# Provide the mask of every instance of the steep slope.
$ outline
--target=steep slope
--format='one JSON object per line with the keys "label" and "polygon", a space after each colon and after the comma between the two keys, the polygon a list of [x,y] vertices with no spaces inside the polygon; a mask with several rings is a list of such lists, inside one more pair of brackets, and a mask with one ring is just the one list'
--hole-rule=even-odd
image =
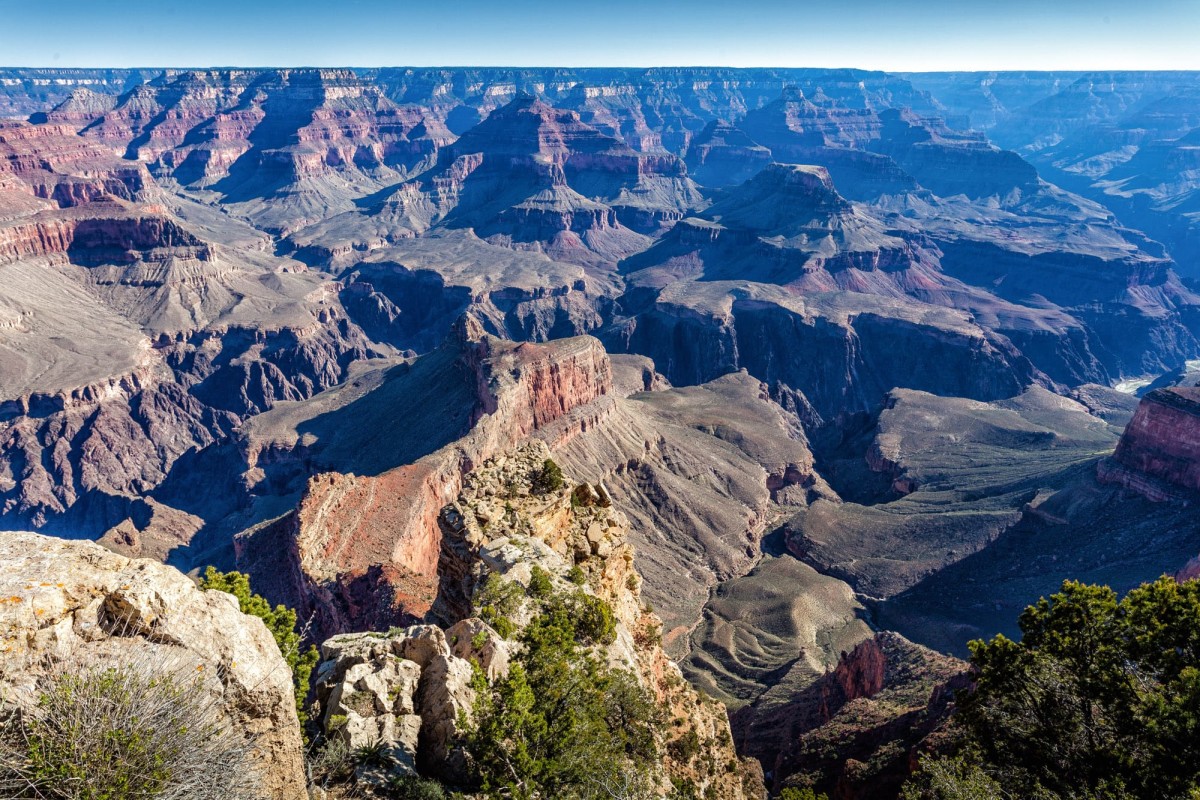
{"label": "steep slope", "polygon": [[[393,774],[430,774],[453,786],[470,785],[469,769],[457,737],[476,711],[479,682],[472,677],[471,659],[489,680],[504,678],[518,657],[520,629],[530,624],[546,596],[594,598],[611,611],[612,636],[594,646],[605,662],[632,675],[657,708],[660,721],[653,723],[655,744],[662,754],[651,766],[650,780],[657,795],[682,785],[705,796],[730,800],[765,797],[759,765],[737,758],[723,707],[688,687],[654,638],[661,622],[641,604],[626,519],[606,496],[602,485],[566,483],[555,489],[540,489],[530,481],[551,454],[540,441],[499,455],[480,464],[465,477],[460,494],[442,510],[438,522],[442,532],[437,620],[446,630],[429,625],[377,634],[338,636],[325,644],[318,691],[323,703],[325,732],[357,746],[379,742],[394,758]],[[487,598],[500,585],[516,591],[503,603],[505,628]],[[359,769],[358,782],[378,780],[370,770]],[[605,764],[592,764],[587,772],[603,775]],[[534,588],[534,574],[539,570],[546,585]]]}
{"label": "steep slope", "polygon": [[[96,536],[134,516],[140,530],[157,511],[146,499],[182,454],[226,436],[241,418],[269,407],[279,399],[305,397],[338,381],[349,362],[370,352],[365,338],[350,324],[322,280],[295,262],[279,262],[261,252],[266,243],[260,234],[194,206],[173,202],[151,179],[144,166],[119,159],[60,125],[10,124],[0,129],[1,270],[5,275],[5,324],[2,340],[4,420],[0,425],[0,449],[8,527],[62,525],[72,533]],[[167,539],[146,546],[159,557],[195,531],[195,520],[169,515]]]}
{"label": "steep slope", "polygon": [[[651,384],[613,404],[614,408],[577,435],[564,440],[553,425],[539,434],[554,447],[555,457],[570,470],[602,479],[612,496],[634,523],[630,536],[638,551],[638,566],[645,578],[643,592],[665,622],[664,645],[672,655],[682,655],[690,646],[688,639],[712,588],[749,570],[758,556],[760,540],[778,515],[833,494],[815,470],[811,451],[801,426],[770,398],[766,386],[743,372],[728,375],[699,386],[671,389]],[[622,373],[641,372],[624,380],[646,376],[645,367],[614,356],[614,374],[620,384]]]}
{"label": "steep slope", "polygon": [[1154,390],[1143,397],[1123,434],[1112,459],[1100,465],[1100,476],[1103,481],[1123,485],[1153,500],[1179,499],[1200,490],[1200,387],[1180,387]]}

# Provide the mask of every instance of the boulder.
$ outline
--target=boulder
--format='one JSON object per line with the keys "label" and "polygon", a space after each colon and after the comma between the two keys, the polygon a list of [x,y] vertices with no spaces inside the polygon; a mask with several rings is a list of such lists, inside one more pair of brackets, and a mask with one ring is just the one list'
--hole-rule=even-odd
{"label": "boulder", "polygon": [[342,738],[350,749],[378,748],[390,764],[385,767],[368,765],[357,769],[356,778],[361,784],[384,785],[390,778],[417,775],[417,768],[453,781],[465,778],[465,765],[454,747],[461,715],[469,714],[476,698],[471,685],[474,670],[470,662],[455,653],[471,654],[475,632],[485,632],[477,649],[489,656],[483,669],[507,667],[508,653],[494,632],[479,620],[467,620],[453,629],[450,638],[437,626],[419,625],[383,633],[361,633],[336,636],[322,644],[322,661],[317,672],[316,689],[322,725],[327,735]]}
{"label": "boulder", "polygon": [[38,681],[59,663],[101,663],[150,658],[153,663],[191,665],[203,677],[199,685],[213,695],[229,723],[252,741],[265,795],[273,800],[295,800],[306,797],[301,731],[297,716],[291,673],[268,629],[260,619],[242,613],[234,596],[218,591],[204,591],[177,569],[148,560],[127,559],[90,542],[74,542],[23,532],[0,533],[0,651],[0,696],[4,703],[27,708],[38,701]]}

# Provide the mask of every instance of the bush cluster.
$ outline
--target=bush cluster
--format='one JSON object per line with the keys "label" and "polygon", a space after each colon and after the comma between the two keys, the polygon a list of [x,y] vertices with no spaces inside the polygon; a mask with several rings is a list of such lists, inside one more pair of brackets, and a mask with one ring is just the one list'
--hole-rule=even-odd
{"label": "bush cluster", "polygon": [[958,697],[956,754],[925,760],[922,771],[905,790],[908,800],[938,800],[986,798],[1181,800],[1200,797],[1200,582],[1164,578],[1132,590],[1120,601],[1112,589],[1067,581],[1058,593],[1028,608],[1020,618],[1021,642],[1002,637],[970,643],[976,687]]}
{"label": "bush cluster", "polygon": [[552,459],[546,459],[540,469],[535,471],[531,477],[531,491],[537,495],[544,495],[560,491],[565,483],[564,477],[560,467]]}
{"label": "bush cluster", "polygon": [[629,672],[609,666],[592,652],[591,646],[613,642],[616,624],[607,603],[578,591],[547,596],[539,612],[520,634],[521,648],[507,675],[489,685],[481,671],[476,674],[477,703],[463,743],[476,769],[479,787],[487,797],[533,798],[652,797],[649,773],[658,756],[656,731],[661,723],[653,700]]}
{"label": "bush cluster", "polygon": [[161,663],[148,654],[100,665],[75,661],[60,664],[41,680],[36,708],[12,714],[0,728],[0,797],[28,800],[130,800],[150,797],[159,800],[220,800],[259,797],[259,780],[251,759],[251,743],[233,729],[201,682],[197,668]]}

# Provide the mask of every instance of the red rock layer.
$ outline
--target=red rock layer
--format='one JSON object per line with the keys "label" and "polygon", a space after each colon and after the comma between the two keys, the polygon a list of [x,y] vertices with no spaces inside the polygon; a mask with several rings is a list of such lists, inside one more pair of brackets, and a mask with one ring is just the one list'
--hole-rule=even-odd
{"label": "red rock layer", "polygon": [[[78,136],[69,126],[0,122],[0,192],[13,191],[50,201],[61,207],[78,206],[106,198],[117,198],[128,201],[147,200],[152,192],[152,182],[144,166],[123,161],[104,149]],[[8,201],[0,203],[0,219],[7,215]]]}
{"label": "red rock layer", "polygon": [[1200,491],[1200,387],[1175,387],[1151,392],[1144,397],[1122,436],[1111,462],[1101,464],[1100,477],[1105,481],[1124,485],[1154,500],[1163,501],[1181,489],[1188,492]]}
{"label": "red rock layer", "polygon": [[[436,520],[442,508],[459,493],[463,475],[490,457],[516,446],[531,434],[612,392],[612,370],[602,345],[588,336],[540,345],[511,343],[460,330],[462,353],[459,361],[476,387],[475,425],[467,436],[415,462],[371,477],[328,472],[310,479],[297,509],[268,530],[237,541],[239,563],[253,572],[256,564],[270,562],[270,572],[279,572],[279,558],[266,552],[286,550],[285,579],[265,574],[272,594],[293,603],[314,620],[315,632],[326,636],[337,632],[386,628],[423,616],[435,599],[441,536]],[[581,426],[589,423],[588,415],[575,415]]]}
{"label": "red rock layer", "polygon": [[150,83],[137,86],[112,103],[88,103],[74,97],[44,116],[50,121],[73,125],[83,134],[184,183],[208,183],[229,175],[230,168],[249,153],[245,166],[267,178],[298,179],[347,171],[371,170],[387,166],[409,167],[432,155],[454,137],[437,121],[415,108],[396,105],[376,87],[348,70],[242,70],[170,71]]}
{"label": "red rock layer", "polygon": [[63,256],[69,253],[77,263],[129,263],[140,259],[153,260],[157,250],[163,256],[195,258],[204,261],[212,258],[213,246],[203,243],[168,217],[142,214],[114,204],[93,204],[87,215],[54,213],[42,214],[15,224],[0,225],[0,264],[42,256]]}

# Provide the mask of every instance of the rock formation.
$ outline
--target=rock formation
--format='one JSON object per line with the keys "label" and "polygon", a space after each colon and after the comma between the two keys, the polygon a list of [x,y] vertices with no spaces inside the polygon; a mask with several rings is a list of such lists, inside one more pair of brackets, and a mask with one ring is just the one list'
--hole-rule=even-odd
{"label": "rock formation", "polygon": [[953,708],[954,694],[969,684],[965,663],[913,644],[893,633],[880,633],[843,654],[836,667],[801,694],[776,705],[749,706],[734,716],[738,738],[745,737],[744,749],[770,764],[775,789],[787,786],[812,786],[833,796],[857,800],[898,794],[924,741],[945,724]]}
{"label": "rock formation", "polygon": [[1100,464],[1100,476],[1103,481],[1120,484],[1143,494],[1149,499],[1162,501],[1200,491],[1200,388],[1174,387],[1152,391],[1144,396],[1121,438],[1112,459]]}
{"label": "rock formation", "polygon": [[[404,425],[395,435],[413,437],[409,450],[376,452],[383,462],[364,449],[348,453],[336,438],[332,450],[321,452],[319,435],[308,447],[310,467],[325,463],[340,469],[307,478],[296,510],[266,528],[245,536],[239,544],[239,562],[273,588],[272,594],[317,617],[317,629],[326,635],[345,630],[380,629],[425,615],[437,586],[438,533],[435,521],[443,505],[457,493],[464,472],[611,391],[611,372],[607,357],[595,339],[559,340],[549,345],[518,345],[491,338],[463,325],[435,356],[418,380],[394,379],[389,393],[369,399],[378,412]],[[346,413],[364,414],[367,402],[346,406]],[[411,410],[407,416],[392,416],[405,407]]]}
{"label": "rock formation", "polygon": [[[603,485],[569,483],[543,494],[529,482],[551,453],[544,443],[537,442],[488,460],[467,475],[458,498],[441,511],[438,522],[443,534],[439,568],[439,593],[432,613],[447,629],[421,625],[383,635],[361,634],[338,637],[325,645],[318,687],[327,734],[347,737],[352,744],[379,736],[396,753],[399,771],[412,774],[418,766],[454,784],[467,778],[453,751],[461,714],[472,714],[474,691],[471,687],[472,658],[486,674],[504,674],[516,643],[507,640],[477,617],[478,592],[489,575],[527,587],[535,568],[545,570],[557,590],[574,589],[567,575],[576,566],[584,575],[583,589],[611,606],[617,623],[615,639],[607,648],[609,661],[633,672],[674,723],[658,732],[665,755],[657,781],[669,789],[669,778],[689,782],[697,792],[720,798],[762,797],[761,778],[753,762],[737,761],[723,707],[691,690],[656,641],[661,622],[642,605],[632,549],[626,541],[629,523],[612,504]],[[510,614],[518,626],[526,624],[532,611],[532,600]],[[695,737],[700,743],[697,753],[669,746],[672,741]],[[370,772],[361,770],[359,779],[372,780]]]}
{"label": "rock formation", "polygon": [[0,595],[0,652],[0,693],[5,703],[26,708],[37,702],[38,677],[59,662],[122,664],[122,659],[143,658],[162,665],[177,662],[204,676],[199,685],[216,697],[224,722],[250,738],[266,794],[274,800],[297,800],[306,796],[300,727],[297,718],[291,673],[269,631],[260,619],[242,614],[234,597],[218,591],[200,591],[192,580],[173,568],[147,560],[129,560],[90,542],[70,542],[29,533],[7,532],[0,539]]}

